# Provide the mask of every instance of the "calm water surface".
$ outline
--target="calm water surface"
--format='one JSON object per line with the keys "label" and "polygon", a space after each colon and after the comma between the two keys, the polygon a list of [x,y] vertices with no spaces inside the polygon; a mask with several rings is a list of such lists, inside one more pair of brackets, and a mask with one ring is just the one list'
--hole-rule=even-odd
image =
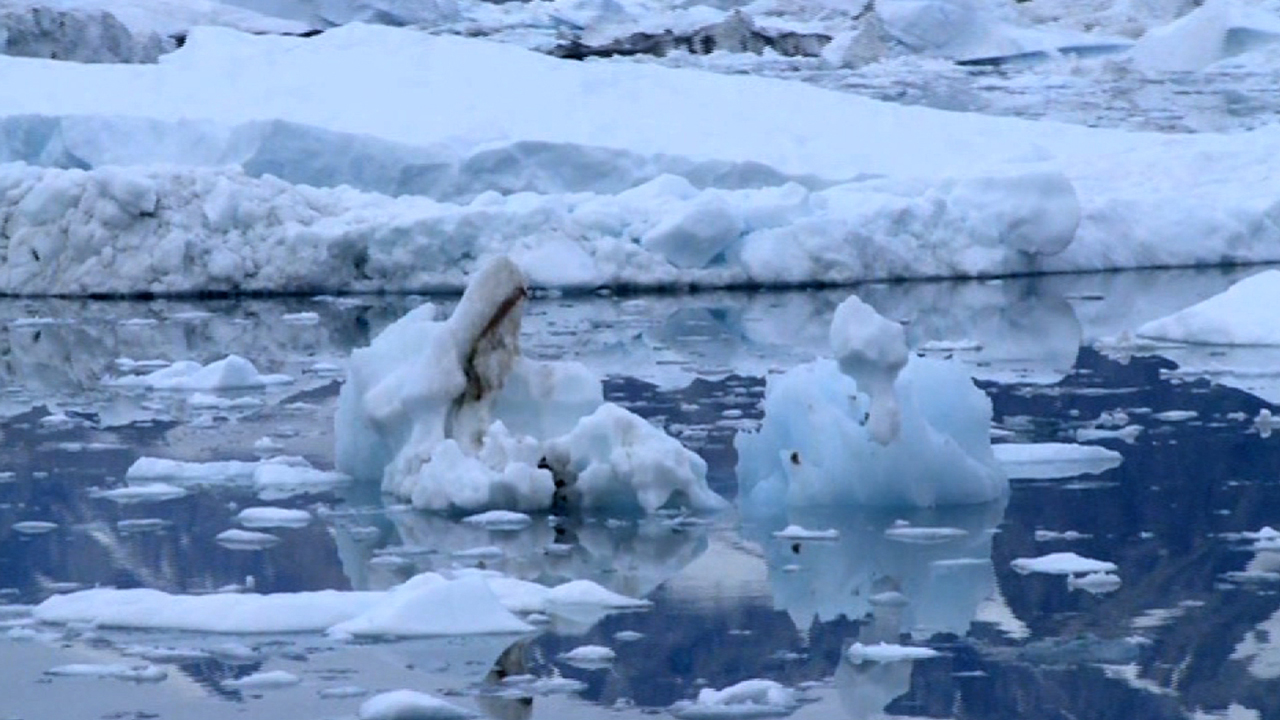
{"label": "calm water surface", "polygon": [[[362,697],[330,697],[326,688],[422,689],[495,718],[627,717],[658,713],[706,688],[764,676],[802,690],[799,718],[1101,718],[1280,717],[1280,552],[1256,551],[1237,534],[1280,524],[1280,438],[1254,427],[1253,418],[1280,397],[1280,352],[1132,346],[1125,331],[1223,290],[1243,273],[1165,272],[980,283],[873,286],[858,291],[884,314],[907,321],[913,342],[946,341],[993,399],[999,441],[1070,441],[1105,413],[1123,409],[1140,434],[1098,442],[1123,453],[1123,464],[1096,475],[1014,482],[1007,504],[911,513],[828,507],[762,521],[729,514],[702,523],[664,516],[641,522],[586,517],[506,533],[479,529],[391,504],[367,486],[263,500],[243,486],[197,487],[179,500],[121,505],[92,493],[121,484],[125,469],[142,454],[196,460],[254,459],[269,451],[301,455],[320,468],[332,466],[331,419],[344,357],[421,298],[328,298],[187,303],[0,301],[0,473],[0,541],[0,718],[353,717]],[[577,358],[607,375],[605,395],[660,424],[708,459],[714,489],[735,496],[733,436],[757,426],[766,375],[821,353],[839,292],[540,300],[530,307],[524,350],[533,356]],[[423,570],[478,564],[548,584],[582,577],[655,603],[648,611],[560,618],[535,637],[348,644],[315,635],[234,637],[31,624],[22,607],[81,586],[151,587],[183,593],[387,588]],[[220,394],[229,404],[114,387],[123,358],[209,361],[234,352],[297,381],[265,391]],[[241,508],[261,505],[309,509],[315,519],[303,528],[272,530],[281,543],[262,551],[231,550],[214,541]],[[1018,574],[1011,560],[1066,550],[1117,563],[1122,584],[1108,592],[1089,592],[1058,576]],[[164,662],[169,678],[155,683],[44,675],[45,669],[73,662],[135,662],[139,645],[198,650]],[[911,642],[942,651],[936,659],[858,666],[843,657],[851,642]],[[883,531],[901,521],[964,528],[966,536],[933,545],[889,539]],[[582,643],[611,646],[618,658],[606,668],[577,668],[558,656]],[[840,529],[837,541],[790,543],[771,536],[785,522]],[[237,689],[234,679],[277,668],[299,675],[300,684],[280,689]],[[574,681],[536,685],[502,680],[515,674]],[[489,545],[502,551],[476,561],[456,553]],[[48,533],[21,532],[23,520],[57,523]],[[547,554],[551,543],[569,544],[569,553]]]}

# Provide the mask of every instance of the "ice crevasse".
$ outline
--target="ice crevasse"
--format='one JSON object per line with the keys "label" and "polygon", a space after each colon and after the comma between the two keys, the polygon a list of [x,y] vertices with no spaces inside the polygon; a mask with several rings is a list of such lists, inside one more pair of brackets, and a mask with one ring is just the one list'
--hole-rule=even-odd
{"label": "ice crevasse", "polygon": [[520,317],[526,297],[524,274],[514,262],[500,255],[476,272],[450,318],[438,321],[433,305],[421,305],[384,330],[368,347],[353,351],[335,419],[337,468],[360,480],[381,480],[383,491],[411,501],[416,508],[447,512],[468,512],[485,509],[540,511],[559,506],[625,512],[651,512],[669,504],[700,511],[720,510],[726,503],[706,485],[706,462],[657,428],[620,406],[604,402],[600,379],[580,363],[534,361],[519,354]]}
{"label": "ice crevasse", "polygon": [[1008,492],[1008,481],[990,449],[991,402],[958,363],[915,356],[908,351],[903,326],[879,315],[854,295],[837,308],[829,335],[835,357],[804,364],[769,379],[764,402],[764,419],[759,432],[737,435],[739,499],[745,513],[769,514],[790,507],[845,503],[887,507],[926,507],[983,503],[1001,498]]}

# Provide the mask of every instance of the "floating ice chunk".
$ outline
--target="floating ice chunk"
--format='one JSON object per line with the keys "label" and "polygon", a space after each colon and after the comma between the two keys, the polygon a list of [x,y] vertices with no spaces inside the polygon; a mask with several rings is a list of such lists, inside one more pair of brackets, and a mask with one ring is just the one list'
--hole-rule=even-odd
{"label": "floating ice chunk", "polygon": [[424,573],[413,578],[388,592],[387,597],[360,615],[329,628],[329,634],[340,636],[373,637],[405,637],[484,634],[523,634],[534,629],[516,617],[501,602],[483,579],[470,577],[449,580],[435,573]]}
{"label": "floating ice chunk", "polygon": [[616,659],[616,652],[607,647],[595,645],[582,645],[560,655],[560,659],[567,663],[584,668],[596,668],[608,666]]}
{"label": "floating ice chunk", "polygon": [[237,529],[230,529],[220,533],[215,537],[218,544],[229,549],[238,550],[260,550],[272,547],[281,541],[277,536],[266,533]]}
{"label": "floating ice chunk", "polygon": [[305,464],[294,463],[293,459],[286,456],[269,459],[258,464],[253,468],[252,483],[259,498],[269,501],[279,500],[298,495],[329,492],[350,483],[353,478],[342,473],[316,469]]}
{"label": "floating ice chunk", "polygon": [[239,689],[254,690],[272,689],[292,686],[301,682],[301,678],[293,673],[281,670],[254,673],[241,678],[224,681],[225,686]]}
{"label": "floating ice chunk", "polygon": [[846,652],[846,658],[855,663],[869,662],[884,663],[926,659],[938,657],[942,654],[932,648],[915,646],[906,646],[881,642],[874,645],[865,645],[861,643],[854,643]]}
{"label": "floating ice chunk", "polygon": [[86,623],[104,627],[180,630],[219,633],[283,633],[320,631],[362,613],[385,597],[384,593],[368,592],[321,591],[262,595],[234,593],[198,595],[177,595],[150,589],[119,589],[97,588],[51,597],[34,608],[32,615],[42,622],[63,624]]}
{"label": "floating ice chunk", "polygon": [[615,641],[624,643],[629,642],[633,642],[643,638],[645,634],[635,631],[624,630],[614,633],[613,637]]}
{"label": "floating ice chunk", "polygon": [[706,485],[706,461],[639,416],[613,404],[607,402],[591,414],[581,419],[571,432],[546,443],[546,459],[553,472],[567,483],[564,492],[584,508],[641,509],[650,513],[674,500],[681,506],[703,511],[717,511],[727,504]]}
{"label": "floating ice chunk", "polygon": [[141,457],[128,468],[125,475],[126,481],[133,483],[164,481],[185,485],[195,485],[200,486],[247,483],[251,481],[258,463],[238,461],[190,462],[153,457]]}
{"label": "floating ice chunk", "polygon": [[1074,589],[1081,589],[1092,594],[1103,594],[1115,591],[1121,586],[1122,582],[1120,576],[1107,572],[1091,572],[1080,576],[1072,575],[1067,578],[1068,587]]}
{"label": "floating ice chunk", "polygon": [[511,511],[494,510],[463,517],[463,522],[493,530],[507,530],[511,531],[523,529],[531,524],[532,520],[529,515]]}
{"label": "floating ice chunk", "polygon": [[307,312],[287,313],[281,316],[281,321],[289,324],[306,325],[313,325],[318,323],[320,319],[318,312]]}
{"label": "floating ice chunk", "polygon": [[834,540],[839,539],[839,531],[834,529],[816,530],[807,529],[798,525],[789,525],[781,531],[772,532],[772,535],[777,538],[787,540]]}
{"label": "floating ice chunk", "polygon": [[1113,573],[1118,569],[1114,563],[1087,558],[1071,552],[1058,552],[1034,558],[1018,558],[1012,561],[1011,565],[1015,571],[1025,574],[1030,573],[1040,573],[1060,575],[1073,575],[1093,573]]}
{"label": "floating ice chunk", "polygon": [[268,528],[273,527],[296,528],[303,527],[310,523],[312,519],[311,513],[305,510],[270,507],[253,507],[241,510],[236,516],[236,522],[247,528]]}
{"label": "floating ice chunk", "polygon": [[381,478],[383,490],[411,500],[415,507],[435,510],[473,512],[486,509],[533,511],[549,509],[557,497],[557,479],[564,485],[561,494],[581,507],[655,510],[673,498],[694,509],[720,509],[725,503],[705,485],[706,462],[643,420],[614,405],[603,405],[600,381],[579,365],[530,362],[517,356],[520,316],[525,294],[523,274],[509,259],[499,256],[475,275],[450,319],[437,323],[433,308],[418,308],[385,330],[370,347],[353,352],[336,417],[337,467],[361,478]]}
{"label": "floating ice chunk", "polygon": [[160,390],[215,390],[257,388],[270,385],[291,383],[293,379],[286,375],[260,374],[252,362],[236,355],[231,355],[205,366],[193,361],[179,361],[167,367],[142,376],[127,376],[115,379],[114,385],[137,386]]}
{"label": "floating ice chunk", "polygon": [[137,518],[117,521],[116,528],[123,533],[136,533],[157,531],[168,527],[171,523],[171,521],[159,518]]}
{"label": "floating ice chunk", "polygon": [[1113,439],[1131,444],[1135,443],[1137,438],[1144,430],[1142,426],[1135,424],[1131,424],[1118,429],[1090,428],[1078,428],[1075,433],[1075,439],[1080,442],[1088,442]]}
{"label": "floating ice chunk", "polygon": [[1098,446],[1063,443],[1006,443],[992,446],[992,450],[1010,478],[1027,479],[1043,479],[1073,477],[1086,474],[1099,474],[1120,465],[1123,458],[1119,452]]}
{"label": "floating ice chunk", "polygon": [[58,528],[58,524],[54,522],[44,521],[22,521],[11,525],[13,531],[25,535],[36,535],[48,533]]}
{"label": "floating ice chunk", "polygon": [[180,487],[165,483],[154,482],[127,486],[108,490],[96,490],[91,492],[91,497],[106,499],[122,504],[131,504],[166,501],[183,497],[188,494],[186,490]]}
{"label": "floating ice chunk", "polygon": [[317,692],[318,696],[324,699],[342,699],[360,697],[367,695],[369,691],[363,687],[351,685],[322,688]]}
{"label": "floating ice chunk", "polygon": [[462,708],[426,693],[409,690],[396,690],[375,695],[361,704],[358,713],[359,720],[458,720],[477,717],[476,713]]}
{"label": "floating ice chunk", "polygon": [[958,365],[922,358],[912,358],[895,384],[898,406],[905,409],[898,438],[886,446],[874,441],[864,424],[869,404],[856,382],[827,360],[806,364],[769,379],[764,404],[765,417],[758,434],[739,433],[734,442],[739,454],[737,469],[741,495],[748,510],[775,513],[786,507],[844,503],[885,506],[927,506],[980,503],[1004,496],[1008,483],[992,456],[989,436],[990,402]]}
{"label": "floating ice chunk", "polygon": [[795,692],[775,681],[763,679],[749,679],[722,689],[705,688],[700,691],[696,700],[676,702],[670,709],[671,714],[682,720],[702,720],[708,718],[776,717],[791,714],[799,705]]}
{"label": "floating ice chunk", "polygon": [[1037,542],[1062,541],[1074,541],[1088,538],[1092,536],[1072,530],[1062,531],[1035,530],[1034,537]]}
{"label": "floating ice chunk", "polygon": [[67,677],[75,676],[88,677],[113,678],[137,682],[158,682],[167,678],[168,673],[163,669],[151,664],[139,665],[117,664],[69,664],[54,667],[44,671],[44,675]]}
{"label": "floating ice chunk", "polygon": [[633,598],[613,592],[592,581],[586,580],[573,580],[551,588],[546,595],[546,609],[563,608],[569,606],[587,606],[611,609],[634,609],[650,607],[652,603],[646,600]]}
{"label": "floating ice chunk", "polygon": [[1173,314],[1147,323],[1138,328],[1137,333],[1140,337],[1189,343],[1221,345],[1280,345],[1280,329],[1268,310],[1280,304],[1280,270],[1266,270],[1236,283],[1223,292]]}
{"label": "floating ice chunk", "polygon": [[1181,422],[1195,418],[1199,415],[1197,411],[1187,410],[1170,410],[1152,414],[1152,418],[1158,420],[1165,422]]}
{"label": "floating ice chunk", "polygon": [[925,527],[899,524],[884,530],[884,537],[901,542],[920,544],[929,544],[947,542],[965,537],[969,534],[965,529],[950,527]]}
{"label": "floating ice chunk", "polygon": [[930,340],[919,345],[917,349],[923,352],[975,352],[983,349],[982,343],[976,340],[966,339],[961,339],[957,340]]}
{"label": "floating ice chunk", "polygon": [[860,390],[869,396],[870,402],[866,424],[871,438],[882,445],[887,445],[897,438],[901,424],[900,411],[894,391],[894,384],[899,373],[908,362],[908,352],[903,325],[887,320],[855,296],[850,296],[837,309],[830,328],[830,344],[842,372],[854,379]]}

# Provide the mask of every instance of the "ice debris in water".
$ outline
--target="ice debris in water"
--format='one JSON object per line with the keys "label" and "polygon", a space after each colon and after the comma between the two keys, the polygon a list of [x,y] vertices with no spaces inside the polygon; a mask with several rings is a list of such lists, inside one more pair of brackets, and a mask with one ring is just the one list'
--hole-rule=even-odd
{"label": "ice debris in water", "polygon": [[981,503],[1002,497],[1008,490],[1008,481],[993,455],[990,441],[991,403],[958,362],[909,356],[902,327],[882,317],[856,297],[850,297],[836,311],[829,337],[837,359],[806,363],[769,379],[764,406],[765,418],[758,433],[737,435],[735,443],[739,456],[737,470],[743,503],[748,512],[772,513],[786,507],[839,503],[915,507]]}
{"label": "ice debris in water", "polygon": [[939,652],[928,647],[906,646],[881,642],[873,645],[865,645],[861,643],[854,643],[846,652],[846,656],[854,663],[872,662],[881,663],[934,658],[940,656]]}
{"label": "ice debris in water", "polygon": [[359,720],[402,720],[409,719],[454,720],[477,717],[476,713],[469,711],[429,694],[412,690],[402,689],[379,694],[366,700],[359,708],[358,715]]}
{"label": "ice debris in water", "polygon": [[271,385],[291,383],[293,379],[286,375],[260,373],[251,361],[236,355],[229,355],[222,359],[205,365],[192,361],[180,361],[145,375],[124,376],[115,380],[114,384],[124,386],[137,386],[160,390],[209,390],[259,388]]}
{"label": "ice debris in water", "polygon": [[472,512],[491,509],[540,512],[560,500],[573,506],[652,512],[670,502],[698,510],[718,510],[726,503],[706,486],[706,462],[648,422],[621,407],[604,402],[600,379],[576,362],[536,362],[519,356],[519,332],[526,293],[523,272],[505,256],[490,261],[473,278],[451,317],[437,322],[434,307],[420,306],[383,331],[369,347],[353,351],[335,420],[337,468],[361,480],[381,479],[383,491],[410,500],[416,508],[439,511]]}
{"label": "ice debris in water", "polygon": [[749,679],[719,690],[708,688],[701,689],[696,700],[678,702],[670,708],[671,714],[683,720],[691,720],[695,718],[746,717],[763,717],[789,715],[799,704],[794,691],[774,681],[765,679]]}

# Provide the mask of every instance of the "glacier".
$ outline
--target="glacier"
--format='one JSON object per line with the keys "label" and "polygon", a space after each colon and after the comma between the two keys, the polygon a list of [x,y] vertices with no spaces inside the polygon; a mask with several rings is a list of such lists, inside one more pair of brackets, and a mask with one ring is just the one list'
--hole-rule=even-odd
{"label": "glacier", "polygon": [[[1280,261],[1280,195],[1274,191],[1280,128],[1183,136],[1117,131],[897,106],[790,82],[620,63],[569,63],[497,43],[350,23],[313,38],[247,35],[227,28],[196,27],[183,47],[151,65],[92,65],[0,56],[0,84],[12,89],[0,121],[0,216],[5,217],[0,292],[25,295],[148,294],[266,291],[458,291],[486,258],[509,253],[527,269],[532,286],[565,289],[843,284],[873,279],[958,277]],[[644,124],[629,121],[631,107],[652,108]]]}

